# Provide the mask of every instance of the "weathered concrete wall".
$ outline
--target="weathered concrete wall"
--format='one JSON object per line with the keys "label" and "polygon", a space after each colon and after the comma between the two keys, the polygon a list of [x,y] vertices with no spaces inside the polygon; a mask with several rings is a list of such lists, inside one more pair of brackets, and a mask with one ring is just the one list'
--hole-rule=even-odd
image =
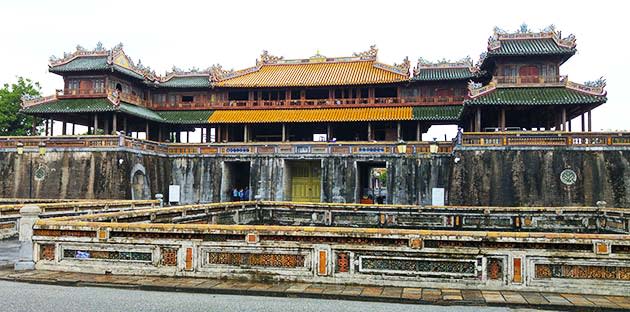
{"label": "weathered concrete wall", "polygon": [[[69,198],[98,198],[131,199],[132,177],[138,168],[143,168],[152,198],[157,193],[168,195],[168,184],[181,185],[180,203],[219,202],[222,198],[222,183],[225,184],[224,170],[226,162],[245,161],[250,163],[250,187],[252,200],[258,196],[264,200],[289,200],[290,194],[285,161],[321,160],[321,200],[325,202],[358,202],[357,180],[358,164],[365,162],[384,163],[388,171],[387,204],[430,204],[432,187],[445,188],[448,205],[534,206],[595,205],[597,201],[604,200],[609,206],[630,207],[630,150],[621,149],[511,148],[457,148],[454,155],[385,155],[345,155],[333,156],[305,155],[187,156],[169,157],[123,149],[99,150],[50,150],[43,156],[33,153],[18,154],[14,151],[0,152],[0,197]],[[560,181],[560,172],[568,167],[578,173],[575,185],[567,186]],[[37,175],[43,171],[43,179]],[[224,201],[230,195],[223,194]],[[32,189],[29,193],[32,176]]]}
{"label": "weathered concrete wall", "polygon": [[[608,206],[621,207],[630,207],[630,150],[592,149],[567,149],[561,148],[544,150],[538,149],[467,149],[456,150],[455,156],[460,158],[459,162],[453,165],[449,196],[450,204],[457,205],[532,206],[595,205],[597,201],[606,201]],[[577,173],[577,179],[574,185],[566,185],[560,181],[560,172],[569,168]]]}
{"label": "weathered concrete wall", "polygon": [[84,198],[107,199],[131,199],[131,174],[135,165],[140,164],[145,168],[150,190],[152,195],[165,192],[169,179],[169,171],[162,168],[170,168],[168,160],[160,157],[123,151],[48,151],[42,156],[36,153],[25,153],[19,156],[16,152],[0,154],[0,196],[10,198]]}

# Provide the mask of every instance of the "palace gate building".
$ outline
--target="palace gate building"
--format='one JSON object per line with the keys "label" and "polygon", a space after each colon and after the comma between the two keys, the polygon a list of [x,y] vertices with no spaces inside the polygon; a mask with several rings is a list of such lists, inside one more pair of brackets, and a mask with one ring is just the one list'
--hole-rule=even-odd
{"label": "palace gate building", "polygon": [[[132,173],[131,182],[136,185],[129,197],[147,197],[156,193],[165,193],[169,184],[181,185],[183,202],[207,202],[231,200],[233,188],[251,190],[249,197],[259,196],[270,200],[409,203],[426,203],[434,186],[452,191],[451,159],[427,158],[422,154],[447,155],[452,152],[452,142],[422,142],[422,136],[432,125],[457,125],[464,131],[464,144],[479,146],[510,141],[499,137],[475,139],[474,134],[490,133],[543,134],[550,140],[557,140],[549,131],[573,131],[571,121],[580,116],[583,133],[591,131],[591,111],[607,101],[603,79],[579,85],[561,74],[561,65],[577,52],[575,36],[564,37],[552,26],[539,32],[533,32],[524,27],[512,34],[496,28],[489,40],[487,49],[475,65],[470,57],[454,62],[446,61],[430,62],[420,58],[413,70],[408,58],[392,65],[379,62],[376,47],[345,57],[327,57],[319,53],[307,59],[285,59],[264,51],[253,66],[238,70],[226,70],[217,64],[205,70],[174,70],[162,76],[127,56],[120,45],[108,50],[99,45],[92,51],[78,46],[76,51],[50,61],[49,72],[63,76],[64,88],[51,96],[24,100],[22,112],[45,120],[45,135],[52,135],[53,121],[61,122],[63,135],[76,134],[74,125],[88,126],[88,134],[131,136],[146,138],[142,146],[152,146],[152,153],[161,150],[170,155],[193,155],[204,159],[177,158],[160,178],[144,177],[151,168],[141,171],[139,179]],[[201,142],[191,142],[192,131],[201,136]],[[187,179],[185,170],[203,170]],[[151,186],[143,191],[138,181]]]}

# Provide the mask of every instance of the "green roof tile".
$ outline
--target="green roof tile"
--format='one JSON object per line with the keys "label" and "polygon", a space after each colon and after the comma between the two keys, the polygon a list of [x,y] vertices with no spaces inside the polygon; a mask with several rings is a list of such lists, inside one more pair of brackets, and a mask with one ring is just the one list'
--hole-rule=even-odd
{"label": "green roof tile", "polygon": [[469,79],[475,77],[474,73],[471,72],[469,68],[454,68],[445,67],[441,68],[421,68],[418,73],[418,74],[411,78],[411,80],[418,81],[450,80]]}
{"label": "green roof tile", "polygon": [[124,102],[120,102],[119,111],[125,113],[146,119],[159,122],[164,122],[161,116],[152,110],[147,108],[128,103]]}
{"label": "green roof tile", "polygon": [[76,113],[99,112],[107,112],[116,111],[114,106],[108,99],[61,99],[55,101],[41,104],[25,108],[21,110],[22,113],[33,114],[58,113]]}
{"label": "green roof tile", "polygon": [[417,106],[413,107],[413,120],[434,121],[458,121],[463,109],[463,105],[450,105],[448,106]]}
{"label": "green roof tile", "polygon": [[472,99],[468,99],[464,101],[464,105],[555,105],[578,104],[600,104],[606,102],[607,98],[603,96],[594,95],[562,87],[517,87],[515,88],[499,88]]}
{"label": "green roof tile", "polygon": [[118,65],[116,65],[114,64],[112,68],[116,71],[126,75],[137,79],[144,80],[145,77],[142,75],[131,70]]}
{"label": "green roof tile", "polygon": [[159,87],[187,88],[210,88],[210,81],[209,76],[205,76],[186,76],[174,77],[164,82],[155,85]]}
{"label": "green roof tile", "polygon": [[571,55],[575,54],[576,50],[575,48],[571,48],[560,46],[552,38],[544,38],[540,39],[504,39],[500,40],[500,47],[494,50],[488,51],[488,55],[549,55],[566,54]]}
{"label": "green roof tile", "polygon": [[168,123],[179,124],[195,124],[208,123],[208,118],[212,115],[213,111],[211,110],[192,110],[188,111],[156,111],[162,117],[164,121]]}
{"label": "green roof tile", "polygon": [[51,72],[72,72],[83,71],[104,70],[108,69],[107,58],[106,56],[102,56],[98,57],[79,57],[65,64],[52,67],[50,69]]}

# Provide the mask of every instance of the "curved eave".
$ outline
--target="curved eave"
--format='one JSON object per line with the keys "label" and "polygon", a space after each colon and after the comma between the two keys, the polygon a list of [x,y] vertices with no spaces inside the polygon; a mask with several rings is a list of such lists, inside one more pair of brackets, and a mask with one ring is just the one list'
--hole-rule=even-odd
{"label": "curved eave", "polygon": [[520,106],[568,105],[601,105],[607,101],[606,94],[598,95],[564,87],[515,87],[513,88],[497,88],[484,94],[464,101],[464,106],[495,105]]}

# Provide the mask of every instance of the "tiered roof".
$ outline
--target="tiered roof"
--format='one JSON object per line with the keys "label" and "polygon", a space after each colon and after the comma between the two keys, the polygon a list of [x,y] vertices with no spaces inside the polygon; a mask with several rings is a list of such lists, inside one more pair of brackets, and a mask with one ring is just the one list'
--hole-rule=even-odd
{"label": "tiered roof", "polygon": [[576,38],[572,34],[567,37],[563,38],[561,32],[555,29],[555,25],[551,25],[539,32],[532,32],[528,27],[524,23],[517,32],[509,33],[495,26],[493,35],[488,40],[487,52],[485,52],[481,55],[479,63],[482,69],[487,66],[487,61],[500,56],[517,56],[540,55],[552,55],[561,57],[562,63],[576,53]]}
{"label": "tiered roof", "polygon": [[510,88],[498,88],[479,96],[465,101],[465,105],[561,105],[584,104],[600,104],[606,101],[605,93],[601,94],[594,94],[572,89],[565,87],[531,87],[523,88],[514,87]]}
{"label": "tiered roof", "polygon": [[468,80],[479,76],[480,74],[478,67],[474,66],[471,57],[467,57],[459,61],[453,62],[444,59],[437,62],[430,62],[422,58],[419,59],[417,65],[413,71],[412,81],[433,81],[456,80]]}
{"label": "tiered roof", "polygon": [[353,57],[342,57],[328,58],[318,53],[313,57],[306,59],[285,60],[281,57],[270,56],[265,50],[255,65],[257,66],[236,72],[230,72],[216,78],[214,85],[218,87],[283,87],[306,86],[332,86],[351,85],[393,83],[407,81],[409,77],[409,62],[406,58],[402,64],[390,66],[376,61],[377,50],[373,45],[370,50],[362,53],[355,53]]}

